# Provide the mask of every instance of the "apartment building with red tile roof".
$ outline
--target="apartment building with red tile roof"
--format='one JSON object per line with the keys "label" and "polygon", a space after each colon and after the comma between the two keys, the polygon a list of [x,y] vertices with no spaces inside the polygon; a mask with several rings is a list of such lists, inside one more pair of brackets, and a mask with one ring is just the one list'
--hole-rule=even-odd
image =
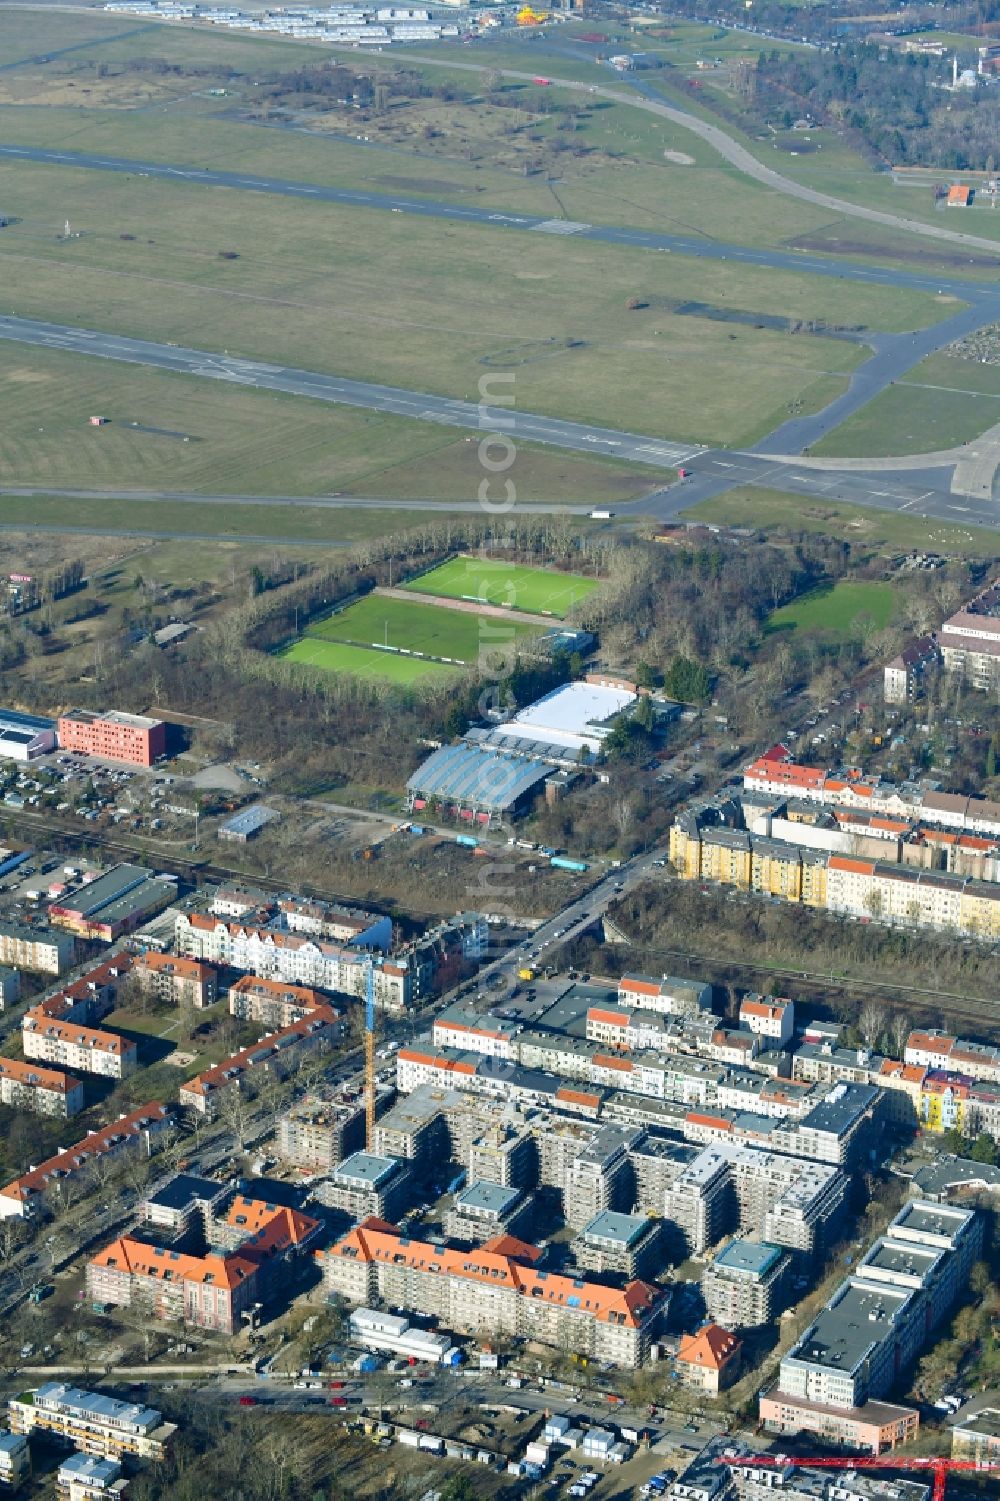
{"label": "apartment building with red tile roof", "polygon": [[168,1246],[148,1243],[133,1235],[121,1236],[89,1260],[86,1275],[87,1297],[96,1305],[129,1305],[142,1299],[153,1317],[172,1322],[179,1321],[228,1335],[240,1332],[243,1315],[273,1287],[275,1269],[306,1249],[322,1230],[320,1222],[298,1211],[237,1195],[223,1220],[212,1226],[213,1240],[217,1234],[222,1244],[199,1256]]}
{"label": "apartment building with red tile roof", "polygon": [[214,1004],[218,998],[218,978],[216,969],[206,962],[183,956],[150,950],[134,959],[131,970],[132,977],[144,993],[171,1002],[189,1001],[196,1009],[204,1009]]}
{"label": "apartment building with red tile roof", "polygon": [[739,1373],[742,1345],[742,1340],[716,1323],[708,1323],[696,1332],[682,1338],[675,1360],[675,1368],[683,1385],[711,1396],[717,1395],[735,1380]]}
{"label": "apartment building with red tile roof", "polygon": [[124,1078],[138,1066],[137,1046],[116,1032],[99,1028],[94,1025],[113,1009],[121,985],[132,967],[132,956],[120,952],[75,981],[30,1008],[22,1017],[22,1047],[27,1059],[81,1072],[116,1078]]}
{"label": "apartment building with red tile roof", "polygon": [[251,1020],[275,1028],[289,1026],[321,1007],[329,1007],[332,1001],[326,994],[312,987],[303,986],[280,980],[244,975],[231,985],[229,992],[229,1009],[231,1014],[245,1020]]}
{"label": "apartment building with red tile roof", "polygon": [[332,1045],[341,1032],[341,1016],[330,1005],[323,1005],[310,1012],[300,1020],[269,1035],[188,1081],[180,1087],[179,1096],[182,1103],[209,1117],[214,1117],[227,1090],[242,1088],[249,1073],[264,1066],[282,1076],[289,1069],[294,1058],[307,1048]]}
{"label": "apartment building with red tile roof", "polygon": [[168,1127],[173,1119],[167,1107],[157,1101],[139,1107],[98,1131],[91,1132],[74,1146],[53,1156],[0,1189],[0,1217],[29,1217],[38,1210],[45,1194],[81,1173],[94,1161],[116,1155],[128,1150],[148,1150],[149,1139]]}
{"label": "apartment building with red tile roof", "polygon": [[379,1296],[387,1303],[434,1314],[444,1327],[463,1332],[500,1333],[574,1351],[619,1367],[636,1368],[644,1363],[666,1308],[667,1294],[657,1286],[636,1280],[619,1289],[539,1268],[538,1248],[504,1235],[466,1252],[441,1243],[411,1240],[386,1222],[368,1218],[326,1251],[317,1253],[328,1293],[342,1296],[357,1307]]}
{"label": "apartment building with red tile roof", "polygon": [[83,1108],[85,1101],[84,1085],[80,1080],[61,1070],[47,1068],[34,1063],[0,1056],[0,1103],[12,1108],[27,1110],[40,1114],[65,1118],[71,1118]]}

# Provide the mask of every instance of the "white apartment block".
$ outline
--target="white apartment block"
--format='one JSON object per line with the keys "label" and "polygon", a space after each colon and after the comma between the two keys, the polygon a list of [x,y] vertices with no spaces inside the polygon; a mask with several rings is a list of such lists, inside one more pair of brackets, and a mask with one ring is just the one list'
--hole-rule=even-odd
{"label": "white apartment block", "polygon": [[110,1457],[161,1460],[177,1427],[163,1421],[160,1411],[121,1401],[102,1393],[91,1392],[57,1382],[50,1382],[9,1402],[9,1419],[12,1432],[27,1435],[38,1432],[64,1440],[85,1453]]}
{"label": "white apartment block", "polygon": [[771,1049],[784,1049],[794,1035],[794,1002],[789,999],[755,995],[747,995],[741,1004],[739,1015],[740,1026],[748,1029],[757,1036],[764,1040]]}
{"label": "white apartment block", "polygon": [[665,976],[658,978],[634,974],[625,974],[619,982],[618,999],[622,1007],[652,1010],[664,1015],[679,1015],[711,1009],[711,986],[704,983]]}
{"label": "white apartment block", "polygon": [[29,1014],[23,1019],[22,1042],[26,1058],[73,1071],[120,1079],[132,1074],[138,1066],[137,1045],[116,1033]]}
{"label": "white apartment block", "polygon": [[[179,913],[176,921],[175,942],[179,953],[265,978],[338,992],[364,998],[367,981],[367,956],[361,951],[305,936],[267,928],[250,927],[197,913]],[[415,965],[376,956],[374,962],[375,999],[379,1005],[396,1012],[404,1010],[415,999]]]}

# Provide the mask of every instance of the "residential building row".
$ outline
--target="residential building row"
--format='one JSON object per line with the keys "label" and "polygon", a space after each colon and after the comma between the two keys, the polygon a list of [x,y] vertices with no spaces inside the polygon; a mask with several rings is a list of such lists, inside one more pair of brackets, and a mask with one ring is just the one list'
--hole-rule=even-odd
{"label": "residential building row", "polygon": [[283,1079],[306,1051],[332,1047],[342,1034],[341,1013],[328,1004],[323,1004],[308,1012],[297,1021],[272,1033],[185,1082],[179,1089],[180,1103],[213,1120],[229,1095],[246,1089],[250,1080],[259,1081],[265,1073]]}
{"label": "residential building row", "polygon": [[160,1412],[137,1403],[124,1402],[105,1394],[86,1391],[54,1380],[10,1400],[8,1409],[10,1428],[13,1433],[26,1436],[39,1433],[47,1438],[66,1441],[85,1454],[123,1459],[160,1461],[165,1457],[177,1426],[164,1421]]}
{"label": "residential building row", "polygon": [[0,1190],[0,1218],[13,1217],[30,1218],[42,1208],[46,1195],[79,1182],[86,1183],[88,1172],[94,1172],[94,1164],[129,1152],[151,1155],[154,1140],[172,1125],[172,1116],[164,1105],[154,1101],[138,1107],[100,1130],[90,1132],[81,1141],[32,1168]]}
{"label": "residential building row", "polygon": [[131,955],[120,953],[26,1011],[22,1019],[22,1047],[26,1059],[73,1071],[120,1079],[134,1072],[138,1065],[137,1045],[117,1032],[101,1028],[95,1025],[114,1009],[119,992],[132,966]]}
{"label": "residential building row", "polygon": [[831,1297],[826,1306],[781,1360],[778,1383],[760,1397],[760,1419],[767,1431],[779,1434],[811,1433],[819,1439],[877,1453],[913,1439],[920,1421],[917,1411],[885,1402],[900,1376],[913,1364],[931,1334],[951,1310],[982,1251],[984,1232],[982,1216],[965,1208],[910,1200]]}
{"label": "residential building row", "polygon": [[[990,854],[989,878],[893,863],[881,859],[840,854],[705,821],[704,811],[681,813],[670,831],[670,858],[682,878],[713,882],[866,921],[875,920],[901,926],[926,927],[993,942],[1000,936],[1000,846]],[[977,861],[983,852],[976,848]]]}
{"label": "residential building row", "polygon": [[743,771],[744,793],[846,810],[939,826],[973,834],[1000,835],[1000,804],[970,795],[942,792],[924,783],[893,783],[877,777],[869,778],[855,768],[832,769],[796,763],[787,747],[779,743]]}
{"label": "residential building row", "polygon": [[[566,1035],[521,1031],[494,1018],[480,1019],[479,1030],[446,1014],[442,1025],[435,1024],[433,1036],[462,1038],[465,1050],[420,1039],[397,1052],[397,1087],[405,1094],[425,1084],[516,1099],[523,1082],[525,1093],[537,1092],[538,1077],[583,1084],[593,1090],[598,1114],[606,1091],[647,1097],[673,1107],[663,1122],[689,1140],[704,1142],[719,1136],[765,1144],[772,1150],[850,1166],[864,1158],[885,1112],[881,1089],[872,1083],[819,1085],[736,1066],[731,1060],[755,1056],[756,1038],[752,1032],[715,1030],[708,1035],[709,1059],[664,1053],[603,1050],[602,1045]],[[556,1087],[554,1103],[565,1103]]]}
{"label": "residential building row", "polygon": [[[476,962],[485,955],[490,938],[486,919],[477,914],[462,914],[427,931],[422,937],[390,954],[358,947],[355,940],[334,941],[303,931],[225,919],[214,915],[194,912],[177,914],[174,946],[179,954],[240,970],[262,978],[323,989],[361,998],[365,996],[369,971],[372,967],[376,1002],[389,1011],[402,1012],[430,993],[435,981],[447,975],[450,966]],[[375,938],[379,941],[386,935],[376,927]]]}
{"label": "residential building row", "polygon": [[[821,1255],[836,1233],[846,1203],[847,1177],[842,1168],[728,1140],[701,1146],[660,1136],[642,1127],[572,1118],[551,1109],[515,1109],[509,1104],[427,1084],[402,1099],[376,1123],[372,1150],[381,1157],[405,1161],[417,1181],[440,1177],[442,1163],[452,1161],[466,1170],[468,1187],[486,1182],[491,1203],[501,1203],[495,1188],[521,1193],[547,1187],[560,1193],[564,1222],[582,1235],[600,1215],[644,1215],[661,1220],[667,1237],[661,1260],[701,1254],[737,1232],[789,1250],[804,1260]],[[501,1200],[506,1209],[519,1207],[517,1198]]]}

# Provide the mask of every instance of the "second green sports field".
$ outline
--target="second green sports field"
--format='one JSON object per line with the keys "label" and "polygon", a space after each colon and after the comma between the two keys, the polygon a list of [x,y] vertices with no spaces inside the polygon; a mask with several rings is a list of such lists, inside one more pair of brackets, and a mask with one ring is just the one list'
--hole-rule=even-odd
{"label": "second green sports field", "polygon": [[534,613],[547,614],[562,619],[597,587],[597,580],[578,575],[512,564],[503,561],[472,558],[457,558],[444,563],[405,586],[411,591],[450,598],[476,601]]}

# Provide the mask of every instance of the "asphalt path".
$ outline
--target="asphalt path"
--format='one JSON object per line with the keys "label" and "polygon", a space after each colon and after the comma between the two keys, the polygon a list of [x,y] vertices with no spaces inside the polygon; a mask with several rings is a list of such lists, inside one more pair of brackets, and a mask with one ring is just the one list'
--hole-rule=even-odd
{"label": "asphalt path", "polygon": [[[64,498],[85,501],[115,500],[141,503],[166,501],[194,505],[252,505],[267,508],[305,508],[330,510],[385,509],[453,514],[457,512],[483,512],[478,499],[449,501],[360,496],[341,494],[325,496],[265,495],[143,489],[87,490],[34,485],[30,486],[0,486],[0,497],[39,498]],[[518,502],[518,513],[589,515],[592,507],[554,501]]]}
{"label": "asphalt path", "polygon": [[[699,236],[683,236],[636,228],[586,224],[567,220],[500,212],[493,209],[410,196],[340,188],[240,172],[0,143],[0,156],[76,169],[103,171],[165,180],[178,184],[237,190],[477,224],[489,227],[580,238],[636,249],[698,257],[896,288],[953,295],[993,309],[993,316],[1000,316],[1000,292],[995,286],[937,274],[863,265],[802,252],[748,247]],[[993,248],[1000,265],[1000,242]]]}

